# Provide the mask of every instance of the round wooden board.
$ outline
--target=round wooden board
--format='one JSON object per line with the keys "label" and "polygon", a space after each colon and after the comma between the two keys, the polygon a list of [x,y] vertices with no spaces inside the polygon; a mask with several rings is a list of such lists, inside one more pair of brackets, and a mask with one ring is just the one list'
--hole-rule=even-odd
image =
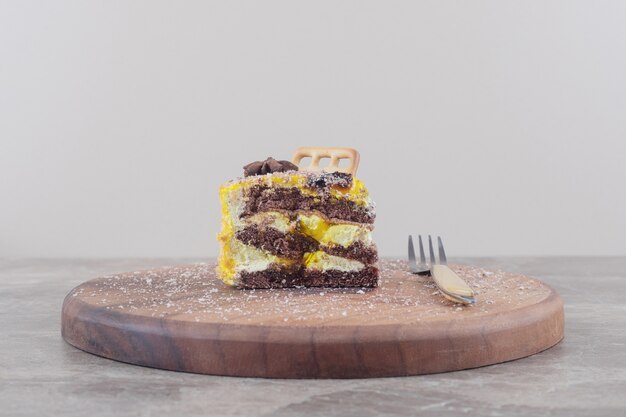
{"label": "round wooden board", "polygon": [[448,301],[439,294],[430,278],[407,274],[405,261],[387,260],[381,262],[381,286],[376,289],[343,289],[309,288],[274,290],[236,290],[216,279],[213,264],[199,264],[128,273],[90,280],[72,290],[65,299],[62,312],[62,335],[68,343],[90,353],[129,363],[171,370],[220,375],[289,378],[352,378],[414,375],[466,369],[517,359],[545,350],[562,340],[564,326],[563,305],[557,293],[544,283],[521,275],[466,266],[451,266],[477,291],[478,303],[471,306],[459,306]]}

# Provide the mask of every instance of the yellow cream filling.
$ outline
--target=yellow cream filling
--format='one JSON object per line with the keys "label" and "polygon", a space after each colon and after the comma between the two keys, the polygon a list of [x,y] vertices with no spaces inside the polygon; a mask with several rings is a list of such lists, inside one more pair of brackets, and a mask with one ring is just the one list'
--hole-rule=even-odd
{"label": "yellow cream filling", "polygon": [[369,228],[360,225],[348,224],[336,224],[328,222],[321,217],[315,214],[299,214],[297,219],[299,223],[300,231],[304,234],[311,237],[324,245],[339,245],[345,248],[357,241],[360,241],[367,245],[371,243],[371,232]]}
{"label": "yellow cream filling", "polygon": [[322,240],[331,223],[326,221],[318,215],[312,214],[309,215],[305,214],[299,214],[297,218],[300,229],[302,233],[318,241]]}
{"label": "yellow cream filling", "polygon": [[322,244],[331,245],[339,245],[345,248],[358,241],[362,242],[366,245],[371,244],[371,231],[364,227],[356,225],[342,224],[338,224],[329,227],[323,237],[318,241]]}
{"label": "yellow cream filling", "polygon": [[265,226],[271,227],[283,233],[287,233],[293,230],[295,226],[295,223],[288,216],[283,213],[279,212],[268,211],[255,214],[245,219],[245,223],[248,224],[264,225]]}
{"label": "yellow cream filling", "polygon": [[[248,177],[225,184],[220,189],[220,196],[234,190],[247,187],[251,187],[255,185],[263,185],[272,187],[298,188],[303,194],[311,196],[322,196],[314,188],[306,187],[306,178],[303,174],[293,173],[276,173],[271,175],[253,176]],[[330,191],[331,195],[337,198],[349,200],[357,204],[364,205],[370,204],[368,191],[363,182],[354,177],[350,188],[331,187]]]}
{"label": "yellow cream filling", "polygon": [[330,270],[337,270],[347,272],[361,270],[364,266],[364,264],[358,261],[327,254],[326,252],[320,251],[310,253],[306,253],[304,257],[304,264],[307,269],[319,270],[323,271]]}
{"label": "yellow cream filling", "polygon": [[229,243],[233,240],[234,234],[233,222],[228,202],[230,193],[237,189],[234,187],[229,187],[221,186],[219,191],[220,203],[222,215],[222,227],[217,236],[220,246],[220,253],[218,260],[217,272],[219,277],[225,282],[230,285],[234,284],[233,278],[236,272],[236,267],[234,257]]}

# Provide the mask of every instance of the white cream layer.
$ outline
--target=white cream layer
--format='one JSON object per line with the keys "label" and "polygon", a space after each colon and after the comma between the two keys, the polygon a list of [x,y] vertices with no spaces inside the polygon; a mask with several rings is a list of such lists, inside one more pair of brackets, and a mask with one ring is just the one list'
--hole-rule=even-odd
{"label": "white cream layer", "polygon": [[236,272],[253,272],[266,270],[272,264],[280,264],[285,262],[282,259],[258,248],[243,243],[236,239],[231,239],[228,243],[230,246],[232,258],[235,263],[235,268]]}
{"label": "white cream layer", "polygon": [[304,260],[306,269],[311,270],[319,270],[321,271],[336,270],[344,272],[354,272],[362,270],[365,266],[364,264],[358,261],[328,254],[322,251],[319,251],[305,254]]}

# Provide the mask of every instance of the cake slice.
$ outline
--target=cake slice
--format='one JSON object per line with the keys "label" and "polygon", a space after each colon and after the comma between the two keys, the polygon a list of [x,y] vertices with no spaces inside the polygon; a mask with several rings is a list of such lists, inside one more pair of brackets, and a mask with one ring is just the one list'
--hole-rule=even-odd
{"label": "cake slice", "polygon": [[301,170],[291,162],[269,159],[244,166],[245,177],[228,182],[220,187],[220,199],[222,210],[222,229],[218,236],[221,248],[217,271],[220,278],[228,284],[241,288],[326,287],[376,287],[378,283],[377,250],[371,236],[375,215],[374,205],[363,183],[352,175],[358,163],[358,153],[351,149],[321,149],[323,154],[333,155],[337,151],[341,155],[356,155],[350,168],[340,173],[336,156],[330,168],[308,167],[314,170]]}

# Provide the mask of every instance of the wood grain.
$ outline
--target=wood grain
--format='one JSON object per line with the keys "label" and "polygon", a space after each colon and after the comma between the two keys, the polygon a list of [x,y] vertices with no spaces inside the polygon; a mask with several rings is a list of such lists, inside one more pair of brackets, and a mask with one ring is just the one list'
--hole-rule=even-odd
{"label": "wood grain", "polygon": [[464,266],[451,266],[476,291],[478,302],[472,306],[457,306],[439,295],[430,278],[407,274],[404,261],[386,260],[381,263],[381,286],[376,289],[331,289],[235,290],[216,279],[213,264],[188,265],[102,277],[85,282],[71,291],[65,299],[62,311],[62,335],[67,342],[87,352],[128,363],[171,370],[221,375],[288,378],[351,378],[414,375],[466,369],[522,358],[553,346],[562,339],[564,326],[563,305],[557,293],[544,283],[521,275]]}

